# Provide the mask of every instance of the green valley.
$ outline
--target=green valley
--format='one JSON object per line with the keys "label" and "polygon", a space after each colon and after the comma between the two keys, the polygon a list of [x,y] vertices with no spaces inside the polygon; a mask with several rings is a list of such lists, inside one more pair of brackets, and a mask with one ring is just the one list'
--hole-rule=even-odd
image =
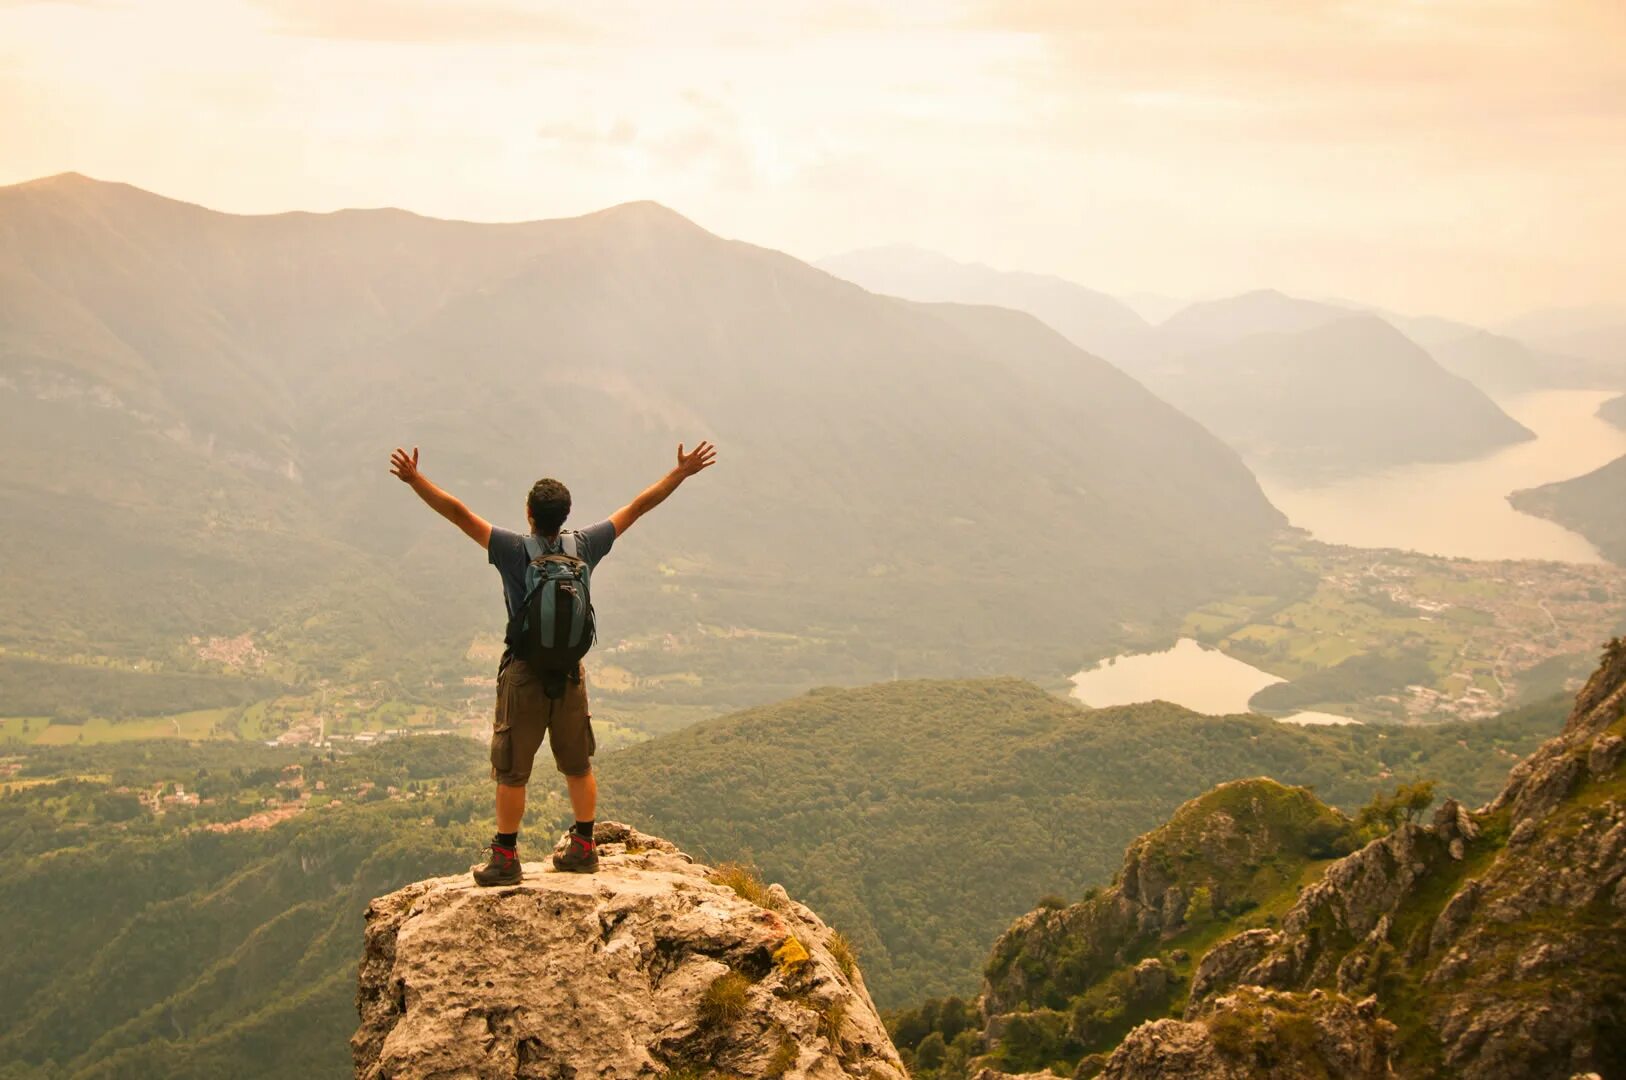
{"label": "green valley", "polygon": [[[975,987],[980,961],[997,930],[1047,892],[1075,896],[1109,878],[1124,844],[1196,793],[1233,776],[1265,774],[1315,786],[1325,799],[1352,808],[1397,779],[1432,775],[1469,799],[1494,791],[1507,767],[1556,726],[1563,706],[1556,703],[1473,724],[1407,729],[1306,730],[1255,717],[1206,718],[1164,704],[1089,711],[1016,679],[896,682],[851,690],[823,690],[714,720],[601,758],[605,815],[636,821],[711,860],[746,857],[805,897],[857,944],[871,988],[888,1005]],[[489,790],[481,746],[463,738],[396,739],[359,750],[183,740],[25,749],[0,760],[0,847],[12,860],[0,883],[0,908],[22,945],[0,959],[0,1005],[12,1019],[0,1045],[9,1077],[213,1076],[229,1058],[243,1077],[342,1071],[361,909],[370,897],[429,874],[460,871],[489,832]],[[524,832],[532,858],[548,845],[565,810],[560,796],[539,787]]]}
{"label": "green valley", "polygon": [[1250,704],[1261,711],[1280,713],[1312,708],[1377,723],[1477,719],[1575,687],[1592,668],[1597,643],[1626,627],[1626,573],[1614,567],[1531,561],[1478,562],[1392,550],[1369,550],[1297,541],[1277,545],[1277,556],[1314,583],[1308,590],[1280,595],[1241,595],[1206,605],[1186,616],[1181,633],[1286,680],[1257,694]]}

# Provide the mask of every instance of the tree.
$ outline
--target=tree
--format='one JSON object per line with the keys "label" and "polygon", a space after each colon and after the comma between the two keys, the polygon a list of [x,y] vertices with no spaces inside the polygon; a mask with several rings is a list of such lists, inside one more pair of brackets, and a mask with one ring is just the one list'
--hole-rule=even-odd
{"label": "tree", "polygon": [[1195,927],[1205,925],[1214,919],[1214,910],[1212,892],[1207,886],[1199,886],[1191,893],[1184,915],[1184,921],[1187,926]]}
{"label": "tree", "polygon": [[923,1070],[935,1070],[942,1062],[947,1052],[947,1046],[941,1034],[934,1031],[925,1037],[919,1044],[916,1050],[916,1061],[917,1067]]}
{"label": "tree", "polygon": [[1356,819],[1357,825],[1365,835],[1373,837],[1391,832],[1402,825],[1414,823],[1434,802],[1438,782],[1430,779],[1399,785],[1392,795],[1386,795],[1380,790],[1367,805],[1360,810]]}

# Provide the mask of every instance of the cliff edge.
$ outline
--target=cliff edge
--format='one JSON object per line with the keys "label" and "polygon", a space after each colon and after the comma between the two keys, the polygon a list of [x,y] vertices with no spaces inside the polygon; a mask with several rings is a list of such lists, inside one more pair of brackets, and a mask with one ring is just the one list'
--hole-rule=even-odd
{"label": "cliff edge", "polygon": [[359,1027],[351,1041],[356,1077],[371,1080],[429,1080],[433,1078],[684,1077],[903,1080],[905,1073],[843,939],[777,885],[763,886],[740,872],[700,866],[668,842],[613,822],[598,824],[601,869],[591,876],[532,869],[518,886],[481,889],[465,875],[424,880],[373,900],[366,914],[366,946],[358,977]]}

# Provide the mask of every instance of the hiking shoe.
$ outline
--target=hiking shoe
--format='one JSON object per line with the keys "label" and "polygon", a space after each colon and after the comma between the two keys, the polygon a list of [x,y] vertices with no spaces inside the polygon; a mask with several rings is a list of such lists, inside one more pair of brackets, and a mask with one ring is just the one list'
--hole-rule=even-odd
{"label": "hiking shoe", "polygon": [[595,843],[571,831],[565,837],[560,847],[556,849],[552,857],[553,866],[558,871],[584,873],[594,873],[598,868],[598,857]]}
{"label": "hiking shoe", "polygon": [[490,853],[490,858],[486,865],[472,868],[472,875],[476,884],[483,887],[510,885],[519,884],[522,879],[522,868],[515,849],[492,844],[486,848]]}

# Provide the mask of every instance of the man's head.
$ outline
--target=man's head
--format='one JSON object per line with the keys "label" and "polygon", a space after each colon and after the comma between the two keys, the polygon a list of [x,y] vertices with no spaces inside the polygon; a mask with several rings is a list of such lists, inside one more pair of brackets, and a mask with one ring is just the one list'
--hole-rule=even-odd
{"label": "man's head", "polygon": [[559,532],[571,509],[571,497],[569,491],[560,481],[550,478],[542,478],[534,484],[527,497],[527,515],[533,529],[538,535],[551,537]]}

